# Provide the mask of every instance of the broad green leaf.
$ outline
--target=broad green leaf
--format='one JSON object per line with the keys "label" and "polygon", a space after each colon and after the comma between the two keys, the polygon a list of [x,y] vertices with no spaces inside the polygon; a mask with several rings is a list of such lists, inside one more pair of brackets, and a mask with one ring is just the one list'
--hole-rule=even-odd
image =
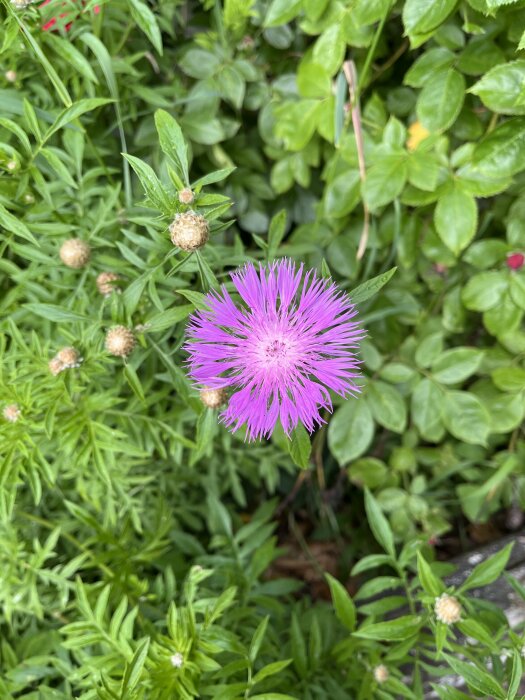
{"label": "broad green leaf", "polygon": [[525,103],[523,99],[523,85],[525,81],[525,60],[517,60],[496,66],[487,72],[469,91],[480,97],[484,105],[493,111],[502,114],[519,115],[525,114]]}
{"label": "broad green leaf", "polygon": [[476,233],[478,214],[476,202],[473,196],[461,190],[455,188],[449,190],[439,198],[435,211],[434,220],[437,232],[443,242],[455,255],[459,255],[468,245]]}
{"label": "broad green leaf", "polygon": [[442,24],[455,7],[457,0],[406,0],[403,7],[402,19],[407,34],[423,34],[435,29]]}
{"label": "broad green leaf", "polygon": [[363,454],[368,448],[372,440],[374,432],[374,424],[370,410],[366,402],[362,399],[347,401],[336,410],[330,421],[328,431],[328,443],[330,450],[342,467]]}
{"label": "broad green leaf", "polygon": [[477,144],[469,164],[460,168],[457,174],[461,177],[466,177],[472,174],[494,180],[512,176],[525,169],[525,118],[517,117],[506,121],[491,131]]}
{"label": "broad green leaf", "polygon": [[391,202],[400,195],[406,183],[408,171],[407,157],[404,152],[392,153],[386,152],[382,146],[376,153],[372,166],[367,172],[366,179],[363,184],[363,195],[368,206],[373,210],[377,209]]}
{"label": "broad green leaf", "polygon": [[139,179],[147,197],[155,207],[159,209],[163,214],[168,215],[173,213],[170,204],[169,197],[163,185],[160,181],[152,168],[146,163],[140,159],[128,154],[122,154],[125,159],[129,162]]}
{"label": "broad green leaf", "polygon": [[264,22],[264,27],[274,27],[284,24],[294,18],[301,11],[302,5],[302,0],[272,0],[269,6]]}
{"label": "broad green leaf", "polygon": [[436,360],[432,366],[432,373],[435,380],[443,384],[452,384],[461,382],[469,377],[476,372],[479,368],[484,356],[483,351],[472,348],[466,348],[458,347],[445,352]]}
{"label": "broad green leaf", "polygon": [[5,229],[16,235],[29,241],[36,246],[39,246],[38,242],[26,225],[18,218],[11,213],[0,203],[0,227]]}
{"label": "broad green leaf", "polygon": [[398,433],[402,433],[406,426],[406,407],[404,399],[395,387],[379,380],[375,380],[368,385],[367,398],[373,416],[376,421],[383,426],[388,429]]}
{"label": "broad green leaf", "polygon": [[508,284],[505,275],[499,272],[493,271],[479,273],[469,279],[462,292],[461,298],[466,308],[475,311],[486,311],[496,306],[501,302]]}
{"label": "broad green leaf", "polygon": [[478,444],[485,445],[490,431],[490,416],[480,400],[472,394],[465,391],[447,391],[445,397],[443,411],[443,421],[448,431],[459,440],[472,444]]}
{"label": "broad green leaf", "polygon": [[441,71],[429,78],[419,96],[416,109],[418,118],[422,125],[431,132],[438,132],[448,129],[456,120],[463,104],[465,93],[465,78],[453,68],[446,71]]}

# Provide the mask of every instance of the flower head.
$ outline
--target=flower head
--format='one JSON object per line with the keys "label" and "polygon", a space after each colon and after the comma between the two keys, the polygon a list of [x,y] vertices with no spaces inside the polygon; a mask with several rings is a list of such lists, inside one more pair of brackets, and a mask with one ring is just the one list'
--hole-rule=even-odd
{"label": "flower head", "polygon": [[194,193],[191,188],[186,187],[178,192],[178,198],[180,203],[185,204],[192,204],[194,200]]}
{"label": "flower head", "polygon": [[176,652],[170,657],[170,661],[173,667],[176,668],[180,668],[182,667],[184,662],[184,658],[182,654],[180,652]]}
{"label": "flower head", "polygon": [[109,329],[106,335],[105,344],[106,350],[111,354],[118,357],[127,357],[135,347],[136,341],[134,334],[130,329],[122,325],[118,325]]}
{"label": "flower head", "polygon": [[21,411],[17,403],[13,403],[15,404],[10,404],[5,406],[2,412],[4,419],[9,422],[14,423],[18,421],[21,415]]}
{"label": "flower head", "polygon": [[17,80],[17,75],[15,71],[13,70],[7,70],[4,75],[5,79],[9,82],[13,83]]}
{"label": "flower head", "polygon": [[188,211],[176,215],[169,228],[171,240],[174,245],[185,251],[190,252],[194,251],[202,247],[207,243],[209,236],[209,224],[205,217],[193,211]]}
{"label": "flower head", "polygon": [[225,402],[226,398],[226,391],[222,389],[217,389],[203,388],[200,392],[200,397],[203,404],[208,408],[214,409],[218,408]]}
{"label": "flower head", "polygon": [[390,674],[387,667],[383,664],[379,664],[374,668],[373,673],[375,681],[380,684],[385,683],[388,679]]}
{"label": "flower head", "polygon": [[444,593],[436,599],[434,609],[437,619],[444,624],[449,625],[459,622],[461,618],[461,606],[458,600],[454,597]]}
{"label": "flower head", "polygon": [[330,390],[343,397],[360,390],[352,380],[358,376],[359,362],[353,352],[364,333],[353,320],[356,312],[348,296],[331,281],[321,278],[312,270],[303,275],[303,266],[298,267],[291,260],[283,260],[266,267],[249,264],[231,274],[234,285],[243,302],[237,307],[224,285],[219,292],[211,292],[207,297],[208,310],[197,311],[190,319],[186,349],[189,354],[189,373],[195,381],[209,389],[233,389],[228,405],[221,415],[223,422],[234,431],[246,423],[248,439],[252,440],[271,435],[279,418],[285,432],[289,434],[300,422],[311,432],[324,421],[320,414],[321,409],[332,409]]}
{"label": "flower head", "polygon": [[116,284],[120,279],[119,274],[112,272],[101,272],[97,277],[96,282],[98,291],[104,296],[109,296],[112,292],[121,293],[121,289]]}
{"label": "flower head", "polygon": [[65,265],[71,268],[76,269],[82,268],[89,262],[91,251],[89,244],[85,241],[80,239],[68,239],[62,245],[59,254],[62,261]]}
{"label": "flower head", "polygon": [[73,347],[64,347],[57,353],[56,358],[62,365],[63,370],[68,369],[78,368],[83,360],[78,351]]}

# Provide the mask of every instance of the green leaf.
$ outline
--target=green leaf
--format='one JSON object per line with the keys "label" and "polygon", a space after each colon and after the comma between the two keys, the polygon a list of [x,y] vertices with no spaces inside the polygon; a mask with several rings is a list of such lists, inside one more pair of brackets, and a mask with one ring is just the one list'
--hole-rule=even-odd
{"label": "green leaf", "polygon": [[426,593],[433,596],[438,597],[445,589],[443,582],[434,574],[430,566],[418,550],[417,556],[418,578],[421,585]]}
{"label": "green leaf", "polygon": [[353,632],[353,636],[365,639],[380,641],[402,641],[407,640],[417,634],[422,624],[422,618],[415,615],[408,615],[386,622],[382,622],[373,624],[369,624],[355,632]]}
{"label": "green leaf", "polygon": [[36,246],[39,246],[38,242],[24,223],[12,214],[0,203],[0,226],[14,234],[29,241]]}
{"label": "green leaf", "polygon": [[286,660],[273,662],[265,666],[256,673],[252,680],[253,685],[259,683],[266,678],[281,672],[283,670],[292,662],[291,658]]}
{"label": "green leaf", "polygon": [[163,151],[171,160],[185,184],[189,184],[187,149],[186,143],[180,127],[175,119],[167,112],[163,110],[157,110],[155,113],[155,122],[159,138],[160,146]]}
{"label": "green leaf", "polygon": [[507,287],[507,280],[504,274],[494,271],[490,271],[477,274],[470,278],[462,292],[461,299],[466,308],[475,311],[486,311],[496,306],[501,302]]}
{"label": "green leaf", "polygon": [[158,53],[162,56],[163,50],[161,33],[155,15],[145,3],[140,0],[128,0],[128,5],[130,9],[131,17],[138,26],[149,39]]}
{"label": "green leaf", "polygon": [[522,392],[525,388],[525,369],[518,367],[502,367],[495,369],[492,373],[492,380],[497,387],[503,391],[508,392]]}
{"label": "green leaf", "polygon": [[461,382],[469,377],[479,369],[484,356],[484,352],[473,348],[459,347],[444,352],[432,366],[432,372],[435,380],[443,384],[452,384]]}
{"label": "green leaf", "polygon": [[129,162],[139,179],[147,197],[156,208],[166,215],[173,214],[168,195],[164,187],[151,167],[146,163],[140,159],[128,154],[122,154],[125,159]]}
{"label": "green leaf", "polygon": [[513,115],[520,115],[525,114],[525,103],[523,99],[523,85],[525,81],[525,60],[518,60],[495,66],[487,72],[469,91],[480,97],[485,106],[497,113]]}
{"label": "green leaf", "polygon": [[497,580],[504,571],[509,559],[514,543],[511,542],[498,552],[476,566],[471,573],[459,588],[459,592],[464,592],[479,587],[485,586]]}
{"label": "green leaf", "polygon": [[315,43],[312,56],[314,62],[319,63],[328,73],[331,78],[340,68],[344,59],[346,48],[346,43],[343,36],[343,29],[341,24],[337,22],[328,26],[321,34]]}
{"label": "green leaf", "polygon": [[376,540],[383,548],[388,555],[395,559],[395,550],[393,534],[389,524],[386,518],[383,514],[376,500],[369,490],[365,488],[365,508],[369,525]]}
{"label": "green leaf", "polygon": [[122,682],[121,690],[131,691],[136,688],[142,673],[149,649],[150,639],[147,637],[139,643],[131,661],[126,667],[125,673]]}
{"label": "green leaf", "polygon": [[470,174],[478,175],[489,179],[498,180],[505,177],[511,177],[525,168],[525,118],[517,117],[506,121],[491,131],[477,144],[469,164],[459,169],[457,175],[464,178]]}
{"label": "green leaf", "polygon": [[37,303],[28,303],[23,306],[33,313],[41,317],[58,323],[62,322],[66,323],[69,322],[81,321],[83,322],[89,319],[83,314],[68,310],[60,306],[51,304]]}
{"label": "green leaf", "polygon": [[77,101],[69,107],[62,111],[53,124],[49,128],[44,137],[45,142],[55,133],[72,121],[79,118],[80,116],[101,106],[112,103],[113,100],[105,98],[88,98]]}
{"label": "green leaf", "polygon": [[311,445],[310,438],[306,429],[300,422],[291,433],[291,440],[287,443],[290,455],[295,464],[302,469],[308,469],[311,451]]}
{"label": "green leaf", "polygon": [[337,617],[350,632],[354,631],[356,623],[356,610],[354,602],[342,584],[336,579],[329,574],[325,575],[330,588],[332,599]]}
{"label": "green leaf", "polygon": [[523,665],[520,653],[515,648],[513,655],[512,671],[507,693],[506,700],[513,700],[517,694],[522,680],[523,672]]}
{"label": "green leaf", "polygon": [[475,235],[477,227],[478,213],[476,202],[473,196],[461,190],[455,188],[449,190],[439,198],[435,211],[434,220],[437,232],[443,242],[456,256],[467,247]]}
{"label": "green leaf", "polygon": [[387,271],[368,280],[352,290],[350,293],[352,303],[359,304],[369,299],[379,292],[384,287],[397,271],[397,267],[393,267]]}
{"label": "green leaf", "polygon": [[143,402],[145,402],[145,397],[143,388],[139,378],[136,371],[130,364],[126,364],[124,368],[124,375],[129,385],[136,396]]}
{"label": "green leaf", "polygon": [[256,659],[258,655],[261,644],[265,635],[269,620],[269,616],[266,616],[259,624],[255,632],[251,641],[248,655],[250,660],[252,664]]}
{"label": "green leaf", "polygon": [[272,0],[269,6],[264,22],[264,27],[275,27],[286,23],[298,15],[302,8],[302,0]]}
{"label": "green leaf", "polygon": [[145,323],[147,332],[158,332],[174,326],[181,321],[187,318],[188,315],[194,311],[194,305],[181,305],[164,311],[149,318]]}
{"label": "green leaf", "polygon": [[272,217],[270,224],[268,236],[268,253],[267,257],[269,261],[273,260],[281,243],[285,233],[287,216],[286,210],[283,209]]}
{"label": "green leaf", "polygon": [[405,403],[403,398],[397,389],[391,385],[379,380],[375,380],[368,385],[367,397],[374,419],[381,425],[388,429],[401,434],[405,430],[407,414]]}
{"label": "green leaf", "polygon": [[455,122],[461,110],[465,94],[465,78],[453,68],[448,70],[439,72],[431,77],[425,84],[418,98],[416,109],[418,118],[422,125],[431,132],[437,132],[446,130]]}
{"label": "green leaf", "polygon": [[459,440],[472,444],[478,444],[485,445],[490,431],[490,418],[487,411],[479,399],[473,394],[462,391],[448,391],[445,395],[443,418],[444,423],[448,431]]}
{"label": "green leaf", "polygon": [[492,674],[490,674],[484,669],[469,663],[460,660],[454,656],[443,654],[444,658],[454,671],[457,674],[465,680],[469,687],[483,695],[495,698],[499,698],[504,699],[505,693],[501,685],[497,682]]}
{"label": "green leaf", "polygon": [[400,195],[406,183],[408,171],[407,156],[405,152],[395,153],[387,152],[381,147],[376,152],[373,165],[368,171],[363,186],[363,196],[370,209],[375,210],[391,202]]}
{"label": "green leaf", "polygon": [[423,34],[435,29],[442,24],[455,7],[457,0],[406,0],[403,7],[402,17],[404,26],[407,34]]}
{"label": "green leaf", "polygon": [[340,465],[344,466],[364,453],[368,448],[372,440],[374,432],[374,425],[371,413],[366,401],[360,399],[356,400],[349,400],[336,410],[329,424],[328,433],[328,443],[330,450]]}

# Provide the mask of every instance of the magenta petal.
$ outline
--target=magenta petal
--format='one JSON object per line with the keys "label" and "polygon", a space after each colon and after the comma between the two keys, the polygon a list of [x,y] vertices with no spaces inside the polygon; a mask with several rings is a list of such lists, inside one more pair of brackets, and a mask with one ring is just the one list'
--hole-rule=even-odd
{"label": "magenta petal", "polygon": [[319,411],[332,409],[330,391],[345,397],[359,391],[357,383],[360,363],[354,352],[365,333],[354,319],[356,311],[348,296],[333,281],[320,278],[313,269],[304,274],[302,264],[298,268],[292,260],[284,259],[265,267],[249,264],[230,274],[241,301],[238,305],[224,287],[207,296],[208,309],[195,312],[189,320],[185,349],[188,353],[189,374],[198,384],[213,388],[230,388],[231,394],[228,405],[220,417],[233,432],[246,425],[248,440],[270,437],[279,419],[288,436],[300,421],[310,432],[324,422]]}

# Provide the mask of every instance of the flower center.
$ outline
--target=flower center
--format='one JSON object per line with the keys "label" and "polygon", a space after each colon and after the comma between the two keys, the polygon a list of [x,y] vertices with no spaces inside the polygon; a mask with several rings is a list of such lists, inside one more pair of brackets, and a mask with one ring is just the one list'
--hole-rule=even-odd
{"label": "flower center", "polygon": [[288,347],[287,343],[281,340],[275,339],[268,343],[265,348],[265,354],[269,361],[275,360],[284,359],[287,353]]}

